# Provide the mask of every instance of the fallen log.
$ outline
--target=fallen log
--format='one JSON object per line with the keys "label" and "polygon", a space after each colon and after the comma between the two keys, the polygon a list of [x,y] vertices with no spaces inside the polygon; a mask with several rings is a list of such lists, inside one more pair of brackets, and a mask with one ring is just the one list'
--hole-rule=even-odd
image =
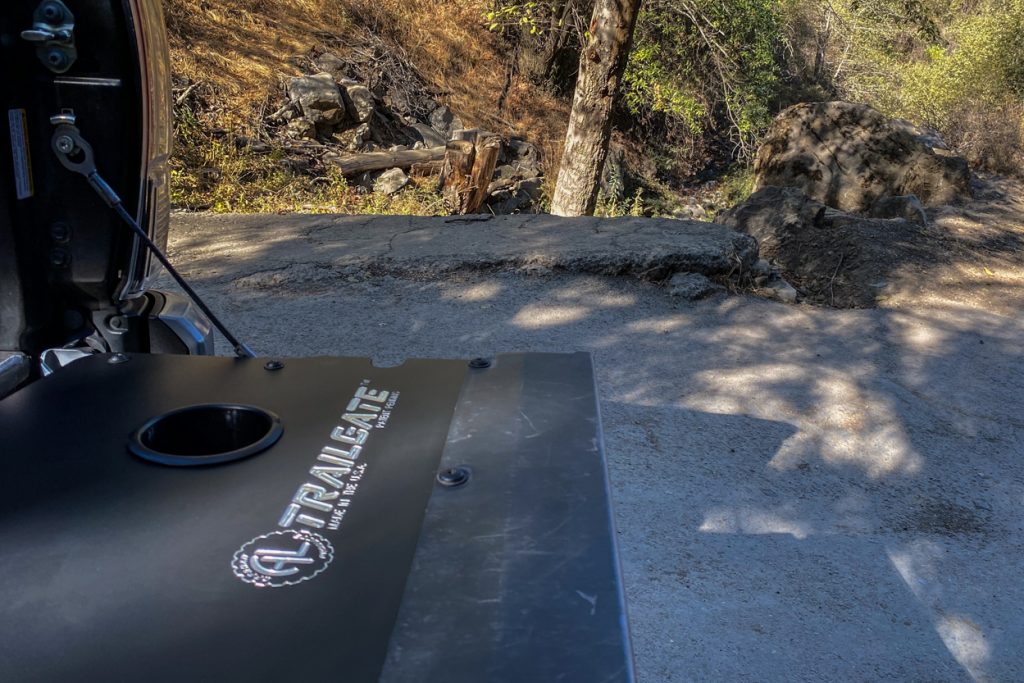
{"label": "fallen log", "polygon": [[391,152],[375,152],[337,157],[329,161],[338,167],[344,177],[364,172],[399,168],[406,169],[415,164],[445,160],[446,147],[437,147],[419,150],[410,150]]}

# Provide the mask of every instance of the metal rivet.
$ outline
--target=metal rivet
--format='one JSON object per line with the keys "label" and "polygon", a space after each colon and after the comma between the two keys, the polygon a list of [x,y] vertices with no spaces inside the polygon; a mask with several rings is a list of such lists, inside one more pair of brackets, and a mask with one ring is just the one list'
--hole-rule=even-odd
{"label": "metal rivet", "polygon": [[492,363],[489,359],[483,358],[475,358],[469,362],[469,367],[475,369],[484,369],[492,367]]}
{"label": "metal rivet", "polygon": [[438,483],[445,487],[452,488],[461,486],[467,483],[470,477],[471,472],[469,468],[465,466],[461,466],[453,468],[448,468],[440,471],[437,475],[437,479]]}
{"label": "metal rivet", "polygon": [[108,358],[107,363],[113,365],[125,363],[129,361],[130,357],[122,353],[114,353]]}
{"label": "metal rivet", "polygon": [[273,360],[267,362],[264,366],[265,370],[270,371],[277,371],[281,370],[285,367],[284,363],[280,361]]}

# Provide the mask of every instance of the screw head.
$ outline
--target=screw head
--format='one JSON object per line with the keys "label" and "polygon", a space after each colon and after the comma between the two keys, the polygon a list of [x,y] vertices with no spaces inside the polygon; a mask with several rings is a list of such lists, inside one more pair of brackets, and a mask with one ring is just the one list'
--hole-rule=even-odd
{"label": "screw head", "polygon": [[64,249],[58,248],[52,250],[50,253],[50,262],[54,267],[63,268],[69,266],[71,259],[70,254]]}
{"label": "screw head", "polygon": [[69,65],[69,59],[67,54],[62,50],[58,48],[54,48],[46,52],[46,61],[52,69],[66,69]]}
{"label": "screw head", "polygon": [[64,154],[70,154],[74,152],[76,145],[74,140],[68,135],[61,135],[56,140],[54,144],[58,151]]}
{"label": "screw head", "polygon": [[475,369],[484,369],[492,367],[492,363],[489,359],[483,358],[475,358],[469,362],[469,367]]}
{"label": "screw head", "polygon": [[65,223],[54,223],[51,227],[51,232],[50,230],[51,237],[55,242],[64,243],[68,242],[70,238],[70,229]]}
{"label": "screw head", "polygon": [[44,19],[51,23],[57,23],[64,18],[64,10],[58,3],[52,2],[48,2],[43,5],[41,12]]}
{"label": "screw head", "polygon": [[472,471],[466,466],[460,466],[453,468],[447,468],[440,471],[437,475],[437,482],[441,485],[447,488],[455,488],[466,484],[469,480]]}
{"label": "screw head", "polygon": [[264,366],[265,370],[270,371],[277,371],[282,370],[285,366],[283,362],[275,360],[267,361]]}

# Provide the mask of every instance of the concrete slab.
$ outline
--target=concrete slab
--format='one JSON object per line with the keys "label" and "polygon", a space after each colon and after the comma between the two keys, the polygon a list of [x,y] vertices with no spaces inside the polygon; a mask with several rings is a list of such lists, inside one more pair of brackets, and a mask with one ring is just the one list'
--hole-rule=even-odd
{"label": "concrete slab", "polygon": [[217,234],[178,236],[176,244],[206,239],[198,265],[186,263],[194,245],[173,254],[195,273],[195,285],[245,340],[263,354],[293,356],[324,354],[370,356],[385,364],[411,357],[470,357],[508,351],[590,351],[595,355],[638,671],[641,681],[1024,681],[1024,473],[1024,322],[975,309],[940,306],[922,310],[835,311],[720,295],[696,304],[671,297],[666,289],[626,278],[465,272],[439,279],[383,276],[356,282],[282,282],[274,288],[238,288],[236,280],[263,269],[282,245],[235,250],[247,233],[224,222],[232,241],[221,246]]}
{"label": "concrete slab", "polygon": [[[479,216],[440,218],[397,216],[295,216],[176,214],[172,245],[181,262],[197,273],[226,273],[238,286],[258,289],[286,285],[301,286],[384,274],[429,277],[457,271],[506,270],[535,272],[542,270],[661,279],[678,272],[692,272],[720,278],[740,269],[749,269],[757,259],[756,240],[716,224],[680,220],[561,218],[547,215]],[[243,273],[230,267],[239,260],[253,265]]]}

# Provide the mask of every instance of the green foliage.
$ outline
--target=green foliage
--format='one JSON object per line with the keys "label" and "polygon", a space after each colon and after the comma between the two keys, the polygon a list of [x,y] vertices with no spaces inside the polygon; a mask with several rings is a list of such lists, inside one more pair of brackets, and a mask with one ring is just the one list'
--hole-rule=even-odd
{"label": "green foliage", "polygon": [[703,134],[708,114],[707,106],[692,91],[688,92],[684,84],[669,71],[664,48],[658,43],[645,43],[637,46],[631,54],[625,78],[625,87],[622,95],[624,104],[633,115],[645,116],[652,112],[662,114],[681,123],[690,134],[697,136]]}
{"label": "green foliage", "polygon": [[643,198],[643,189],[639,188],[635,193],[632,198],[625,201],[620,200],[616,197],[607,197],[599,191],[594,216],[608,218],[623,217],[627,216],[640,217],[647,215],[649,211]]}
{"label": "green foliage", "polygon": [[719,195],[718,203],[722,206],[731,207],[744,201],[754,192],[755,179],[752,165],[741,164],[734,167],[722,178],[718,189]]}
{"label": "green foliage", "polygon": [[540,19],[546,8],[544,3],[529,0],[524,2],[497,2],[491,10],[484,12],[484,20],[486,21],[488,30],[498,32],[511,27],[517,27],[521,30],[532,35],[542,34],[544,22]]}
{"label": "green foliage", "polygon": [[634,47],[624,80],[624,103],[634,115],[659,114],[694,137],[723,129],[728,132],[741,155],[750,155],[757,139],[771,121],[780,75],[779,49],[781,30],[776,0],[649,0],[641,10]]}
{"label": "green foliage", "polygon": [[983,0],[942,3],[907,2],[901,15],[883,14],[874,4],[895,4],[893,0],[874,0],[868,9],[851,2],[844,6],[844,19],[856,29],[847,37],[849,66],[837,87],[851,99],[866,101],[889,115],[901,117],[938,130],[956,150],[967,156],[976,166],[998,171],[1018,171],[1024,152],[1024,0]]}

